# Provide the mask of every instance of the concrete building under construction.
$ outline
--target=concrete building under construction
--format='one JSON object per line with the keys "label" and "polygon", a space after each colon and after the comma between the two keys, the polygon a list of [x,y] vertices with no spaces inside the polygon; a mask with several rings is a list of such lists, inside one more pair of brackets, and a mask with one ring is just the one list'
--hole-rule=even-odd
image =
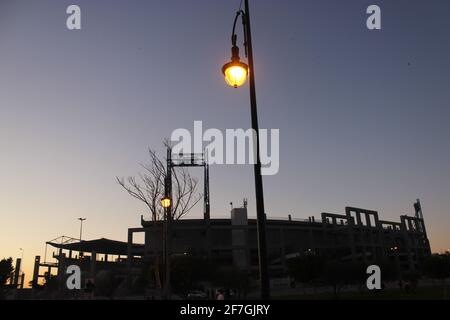
{"label": "concrete building under construction", "polygon": [[[344,214],[323,213],[318,221],[313,216],[305,220],[288,219],[267,219],[267,233],[268,255],[270,273],[275,277],[286,275],[287,271],[286,259],[310,251],[318,252],[332,258],[342,260],[360,261],[368,264],[387,259],[397,263],[403,271],[418,271],[421,258],[432,254],[419,201],[414,204],[415,216],[402,215],[399,222],[381,220],[376,211],[346,206]],[[208,215],[203,219],[184,219],[171,222],[171,250],[173,255],[186,254],[208,257],[216,262],[227,265],[232,264],[241,269],[257,274],[258,262],[256,219],[249,219],[247,213],[247,204],[245,200],[241,208],[232,208],[230,219],[210,219]],[[141,218],[141,228],[132,228],[128,230],[128,241],[129,247],[128,260],[130,269],[135,256],[144,257],[148,259],[162,254],[163,246],[163,222],[154,223]],[[133,236],[137,233],[145,233],[145,245],[137,250],[133,250]]]}
{"label": "concrete building under construction", "polygon": [[[287,259],[311,251],[316,252],[338,260],[358,261],[370,264],[387,259],[395,262],[402,271],[420,271],[420,260],[431,253],[420,203],[418,200],[414,205],[415,212],[413,216],[401,215],[399,222],[382,220],[376,211],[351,207],[346,207],[344,214],[322,213],[320,219],[310,217],[304,220],[293,219],[290,215],[286,218],[267,218],[267,236],[269,269],[271,277],[275,278],[287,276]],[[163,221],[154,222],[148,221],[141,217],[141,227],[128,229],[128,241],[124,242],[102,239],[86,241],[65,237],[51,240],[46,244],[58,249],[52,256],[58,261],[52,264],[36,256],[33,280],[33,284],[37,284],[40,277],[49,277],[53,268],[58,275],[64,274],[65,266],[73,264],[79,265],[88,278],[94,278],[100,270],[114,269],[122,273],[124,278],[138,274],[143,266],[148,265],[156,257],[163,257]],[[226,265],[233,265],[256,276],[258,272],[258,258],[256,220],[248,217],[246,200],[241,207],[231,209],[230,219],[211,219],[208,214],[202,219],[183,219],[171,222],[170,234],[171,244],[171,255],[189,254],[208,258],[219,264]],[[143,232],[145,240],[143,244],[134,243],[135,235]]]}

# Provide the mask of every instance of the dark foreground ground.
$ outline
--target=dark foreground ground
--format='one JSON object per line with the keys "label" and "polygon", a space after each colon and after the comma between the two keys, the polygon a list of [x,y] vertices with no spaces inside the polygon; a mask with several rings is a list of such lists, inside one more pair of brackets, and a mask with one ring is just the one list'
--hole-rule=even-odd
{"label": "dark foreground ground", "polygon": [[285,300],[333,300],[337,299],[348,300],[450,300],[450,294],[443,289],[442,286],[428,286],[418,288],[413,292],[408,293],[398,289],[388,289],[376,292],[342,292],[337,297],[331,292],[312,294],[287,294],[274,297],[274,299]]}

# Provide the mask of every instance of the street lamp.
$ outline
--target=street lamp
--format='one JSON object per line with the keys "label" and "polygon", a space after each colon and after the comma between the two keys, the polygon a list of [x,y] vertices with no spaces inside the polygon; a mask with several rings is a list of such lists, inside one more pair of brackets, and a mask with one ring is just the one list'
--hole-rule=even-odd
{"label": "street lamp", "polygon": [[232,87],[237,88],[243,85],[246,81],[248,73],[248,66],[244,63],[240,62],[239,49],[236,45],[236,35],[233,35],[233,42],[231,62],[226,63],[222,68],[222,73],[224,74],[226,83]]}
{"label": "street lamp", "polygon": [[[239,10],[236,15],[234,22],[231,40],[232,42],[232,55],[231,62],[225,64],[222,69],[227,84],[235,88],[242,86],[245,82],[248,75],[249,79],[251,116],[252,127],[257,140],[252,143],[256,143],[256,161],[254,165],[255,186],[257,221],[257,233],[261,294],[261,298],[265,300],[270,298],[270,285],[268,271],[267,255],[266,224],[266,220],[264,207],[263,188],[261,169],[259,134],[256,97],[252,42],[249,9],[249,1],[245,0],[245,11]],[[244,44],[245,54],[248,59],[248,65],[240,61],[239,54],[239,49],[236,43],[237,37],[235,31],[237,20],[241,16],[244,32]]]}
{"label": "street lamp", "polygon": [[170,198],[166,196],[167,197],[162,198],[161,200],[161,204],[164,209],[166,209],[170,207],[171,205],[171,200]]}
{"label": "street lamp", "polygon": [[172,201],[170,197],[168,196],[169,192],[169,188],[168,184],[170,180],[166,178],[165,185],[165,196],[161,200],[161,205],[164,209],[164,215],[163,238],[163,264],[165,267],[164,284],[163,291],[163,295],[165,299],[170,299],[170,233],[169,228],[170,228],[169,224],[171,212],[170,212]]}

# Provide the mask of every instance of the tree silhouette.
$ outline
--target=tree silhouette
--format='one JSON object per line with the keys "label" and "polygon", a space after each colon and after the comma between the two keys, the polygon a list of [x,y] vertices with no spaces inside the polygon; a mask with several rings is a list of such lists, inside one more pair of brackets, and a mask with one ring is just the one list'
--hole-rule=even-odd
{"label": "tree silhouette", "polygon": [[13,260],[11,257],[6,259],[5,258],[0,261],[0,286],[3,287],[5,286],[8,279],[10,279],[12,274],[14,270],[13,264]]}
{"label": "tree silhouette", "polygon": [[5,258],[0,261],[0,299],[4,299],[6,288],[6,284],[8,280],[9,279],[10,279],[12,275],[14,270],[13,265],[13,261],[11,257],[6,259]]}
{"label": "tree silhouette", "polygon": [[305,254],[294,258],[292,258],[287,260],[288,271],[290,276],[298,282],[303,284],[312,286],[314,291],[316,286],[321,279],[322,274],[326,264],[326,259],[322,256],[313,252],[309,252]]}
{"label": "tree silhouette", "polygon": [[[149,149],[150,162],[141,165],[143,172],[139,173],[138,179],[132,176],[126,178],[128,179],[116,177],[117,182],[132,196],[145,204],[149,212],[151,219],[155,228],[158,221],[164,220],[164,209],[161,205],[160,200],[164,197],[167,172],[167,168],[166,159],[158,157],[157,153],[153,150]],[[191,176],[185,167],[175,167],[171,169],[172,175],[172,205],[171,220],[178,220],[189,212],[202,198],[202,194],[197,192],[198,180]],[[157,286],[161,289],[160,263],[158,255],[153,262],[153,268]],[[169,141],[164,141],[163,145],[169,148]]]}
{"label": "tree silhouette", "polygon": [[[166,159],[160,159],[154,150],[149,149],[150,161],[146,164],[140,164],[144,171],[140,173],[138,178],[131,176],[126,179],[122,178],[116,177],[118,183],[133,197],[144,203],[148,209],[153,222],[164,220],[164,210],[159,201],[164,197],[165,185],[165,181],[167,174]],[[197,192],[198,180],[190,175],[186,168],[182,167],[174,167],[172,170],[172,180],[173,184],[172,189],[173,196],[172,203],[172,220],[176,220],[187,214],[202,198],[202,194]],[[165,147],[169,146],[168,142],[164,142]]]}
{"label": "tree silhouette", "polygon": [[332,287],[335,300],[338,299],[341,291],[345,286],[349,285],[360,284],[365,278],[365,266],[361,263],[349,261],[348,262],[340,261],[331,261],[326,264],[324,269],[323,278],[324,283]]}
{"label": "tree silhouette", "polygon": [[174,257],[171,266],[171,285],[174,292],[185,298],[186,298],[190,290],[201,289],[201,282],[211,280],[212,265],[205,259],[188,255]]}
{"label": "tree silhouette", "polygon": [[227,289],[237,290],[238,296],[242,296],[245,298],[251,287],[250,282],[250,277],[248,272],[239,269],[233,265],[222,265],[216,267],[213,276],[213,284],[220,287],[226,289],[225,295],[229,292]]}
{"label": "tree silhouette", "polygon": [[447,292],[446,279],[450,277],[450,254],[433,254],[425,260],[424,265],[424,273],[431,278],[440,280],[442,284],[443,290],[443,298],[446,299],[447,297]]}

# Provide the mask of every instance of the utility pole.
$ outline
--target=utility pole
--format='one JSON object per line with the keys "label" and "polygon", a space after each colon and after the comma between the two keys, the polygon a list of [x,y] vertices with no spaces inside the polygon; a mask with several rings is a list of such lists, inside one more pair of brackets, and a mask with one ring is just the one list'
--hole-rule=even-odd
{"label": "utility pole", "polygon": [[255,76],[253,57],[252,39],[250,22],[249,1],[245,0],[245,17],[244,21],[245,25],[246,42],[248,54],[249,74],[250,99],[251,109],[251,116],[252,128],[256,136],[256,162],[254,166],[255,186],[257,217],[257,231],[260,275],[261,295],[261,299],[265,300],[270,299],[270,284],[268,272],[267,250],[266,229],[266,218],[264,206],[263,185],[261,170],[259,130],[256,99]]}

